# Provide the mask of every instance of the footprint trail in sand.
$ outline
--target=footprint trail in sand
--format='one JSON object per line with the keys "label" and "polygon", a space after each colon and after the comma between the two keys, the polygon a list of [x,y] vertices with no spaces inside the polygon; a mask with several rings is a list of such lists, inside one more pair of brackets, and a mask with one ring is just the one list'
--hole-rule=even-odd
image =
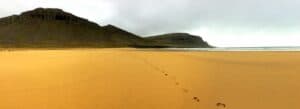
{"label": "footprint trail in sand", "polygon": [[[190,90],[182,86],[181,86],[179,81],[177,81],[176,76],[173,76],[172,74],[172,76],[168,73],[167,72],[165,69],[161,68],[150,62],[150,61],[143,57],[139,56],[135,54],[132,54],[132,57],[137,58],[142,61],[151,68],[158,72],[158,73],[162,73],[164,75],[162,76],[169,77],[168,79],[171,79],[179,89],[183,91],[183,93],[189,93],[190,91]],[[199,97],[194,96],[190,97],[192,98],[192,100],[198,103],[200,102],[200,101]]]}

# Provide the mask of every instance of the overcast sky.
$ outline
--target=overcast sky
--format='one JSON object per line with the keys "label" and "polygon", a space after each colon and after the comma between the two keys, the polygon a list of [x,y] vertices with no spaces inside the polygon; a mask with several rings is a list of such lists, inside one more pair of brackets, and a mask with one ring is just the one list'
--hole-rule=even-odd
{"label": "overcast sky", "polygon": [[192,34],[201,36],[212,45],[223,47],[254,46],[300,46],[300,0],[0,0],[0,17],[16,14],[27,10],[31,10],[38,7],[59,8],[98,23],[101,25],[112,24],[120,27],[136,34],[146,36],[172,32],[187,32]]}

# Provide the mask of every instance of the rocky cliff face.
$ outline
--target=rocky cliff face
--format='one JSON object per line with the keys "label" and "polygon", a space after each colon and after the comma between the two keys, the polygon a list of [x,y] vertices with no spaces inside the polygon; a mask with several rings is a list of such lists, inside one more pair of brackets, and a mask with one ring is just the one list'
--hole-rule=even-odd
{"label": "rocky cliff face", "polygon": [[[70,13],[64,11],[60,9],[46,8],[37,8],[37,9],[25,12],[19,15],[15,15],[3,18],[0,19],[0,47],[157,47],[161,45],[171,47],[177,43],[166,42],[166,40],[162,41],[159,41],[154,38],[142,38],[134,34],[119,28],[112,25],[102,26],[83,18],[78,17]],[[201,40],[194,38],[196,40],[202,42],[202,38]],[[172,39],[168,41],[177,41]],[[179,43],[182,44],[187,44],[185,43]],[[190,40],[192,42],[196,42],[194,41]]]}
{"label": "rocky cliff face", "polygon": [[194,48],[203,47],[208,48],[213,46],[210,45],[206,42],[199,36],[191,35],[187,33],[171,33],[169,34],[168,34],[153,36],[148,37],[145,39],[153,41],[155,43],[159,43],[157,44],[163,46],[167,47],[184,48]]}

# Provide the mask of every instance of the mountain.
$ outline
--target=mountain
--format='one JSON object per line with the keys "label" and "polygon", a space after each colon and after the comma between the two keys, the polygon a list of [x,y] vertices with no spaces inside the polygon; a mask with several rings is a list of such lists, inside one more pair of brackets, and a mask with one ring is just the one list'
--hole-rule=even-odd
{"label": "mountain", "polygon": [[146,37],[147,40],[150,40],[162,46],[168,47],[181,48],[195,48],[200,47],[207,48],[212,47],[199,36],[191,35],[187,33],[172,33],[168,34],[154,36]]}
{"label": "mountain", "polygon": [[[102,26],[83,18],[78,17],[70,13],[64,11],[60,9],[48,8],[38,8],[33,10],[21,13],[20,15],[15,15],[6,17],[0,19],[0,47],[28,47],[32,48],[39,47],[59,47],[57,48],[66,47],[175,47],[179,47],[184,45],[187,43],[174,43],[172,44],[166,41],[156,40],[163,36],[157,36],[157,38],[143,38],[139,36],[112,25]],[[190,37],[192,39],[199,40],[197,41],[190,41],[199,43],[204,40],[198,38]],[[188,39],[189,35],[186,35],[184,39]],[[172,37],[170,37],[169,41],[173,41]],[[200,44],[194,44],[201,48]],[[165,40],[169,40],[166,36]]]}

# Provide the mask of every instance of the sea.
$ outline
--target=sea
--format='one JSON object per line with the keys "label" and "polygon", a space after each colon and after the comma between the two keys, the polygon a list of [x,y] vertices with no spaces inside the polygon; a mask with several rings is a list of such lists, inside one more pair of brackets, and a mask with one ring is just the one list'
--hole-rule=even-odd
{"label": "sea", "polygon": [[223,47],[207,48],[164,48],[161,50],[172,50],[177,51],[175,50],[182,51],[300,51],[300,46],[298,47]]}

